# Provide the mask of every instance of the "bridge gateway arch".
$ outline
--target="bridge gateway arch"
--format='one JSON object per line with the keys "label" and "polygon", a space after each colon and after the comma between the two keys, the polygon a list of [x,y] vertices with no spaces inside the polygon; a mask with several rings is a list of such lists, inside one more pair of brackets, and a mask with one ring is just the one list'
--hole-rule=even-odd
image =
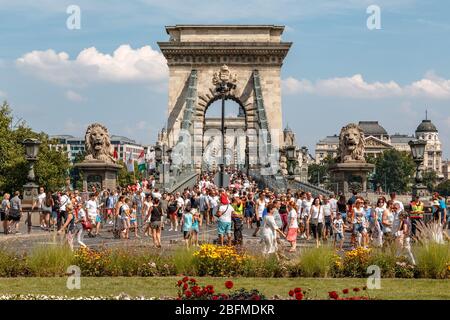
{"label": "bridge gateway arch", "polygon": [[[235,156],[245,162],[246,169],[257,170],[267,165],[268,160],[260,158],[262,153],[270,153],[283,145],[281,94],[281,83],[280,74],[282,65],[292,43],[280,41],[285,26],[267,25],[177,25],[165,27],[170,40],[157,43],[167,61],[169,69],[169,80],[168,115],[166,143],[174,151],[178,148],[179,161],[192,166],[200,171],[211,156],[218,156],[217,151],[221,152],[220,126],[218,120],[205,117],[208,107],[214,102],[222,98],[217,90],[217,82],[221,80],[232,81],[235,86],[224,98],[238,103],[240,110],[238,117],[225,119],[227,134],[226,143],[230,151],[231,157]],[[229,134],[230,130],[238,134]]]}

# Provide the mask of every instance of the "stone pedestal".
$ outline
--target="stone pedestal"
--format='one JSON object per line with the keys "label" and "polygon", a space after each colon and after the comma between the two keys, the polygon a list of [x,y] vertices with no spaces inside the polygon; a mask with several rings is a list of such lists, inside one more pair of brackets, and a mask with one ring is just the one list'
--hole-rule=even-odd
{"label": "stone pedestal", "polygon": [[333,191],[337,194],[338,193],[347,193],[352,192],[352,185],[360,185],[360,190],[355,191],[362,192],[367,192],[367,178],[368,174],[374,171],[375,165],[367,163],[349,162],[347,163],[338,163],[331,166],[329,170],[330,170],[331,179]]}
{"label": "stone pedestal", "polygon": [[117,187],[117,180],[118,172],[122,167],[119,165],[110,163],[106,163],[102,161],[96,160],[92,160],[90,161],[84,161],[80,163],[75,164],[75,167],[79,169],[83,179],[83,190],[90,191],[95,186],[97,190],[102,190],[103,188],[112,190]]}

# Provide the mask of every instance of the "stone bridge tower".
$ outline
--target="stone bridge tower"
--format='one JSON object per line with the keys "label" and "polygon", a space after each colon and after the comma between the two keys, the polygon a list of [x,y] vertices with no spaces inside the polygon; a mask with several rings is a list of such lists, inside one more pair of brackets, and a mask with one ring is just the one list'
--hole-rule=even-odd
{"label": "stone bridge tower", "polygon": [[262,165],[258,152],[262,145],[255,133],[266,130],[269,136],[269,147],[275,150],[283,145],[281,98],[281,81],[280,77],[281,67],[292,43],[280,41],[284,26],[266,25],[178,25],[165,27],[170,39],[166,42],[157,42],[167,61],[169,68],[169,89],[167,130],[169,147],[175,147],[182,139],[183,132],[189,132],[189,143],[191,143],[190,162],[199,170],[204,150],[205,114],[208,107],[220,97],[216,92],[213,81],[224,67],[235,77],[236,86],[227,97],[238,103],[245,114],[245,121],[242,129],[246,137],[246,155],[250,168],[257,168]]}

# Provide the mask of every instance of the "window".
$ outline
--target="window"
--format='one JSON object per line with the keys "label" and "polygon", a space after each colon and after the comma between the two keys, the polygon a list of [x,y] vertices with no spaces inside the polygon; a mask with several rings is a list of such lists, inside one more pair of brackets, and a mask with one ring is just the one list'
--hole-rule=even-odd
{"label": "window", "polygon": [[432,166],[433,165],[433,161],[431,160],[428,161],[428,166]]}

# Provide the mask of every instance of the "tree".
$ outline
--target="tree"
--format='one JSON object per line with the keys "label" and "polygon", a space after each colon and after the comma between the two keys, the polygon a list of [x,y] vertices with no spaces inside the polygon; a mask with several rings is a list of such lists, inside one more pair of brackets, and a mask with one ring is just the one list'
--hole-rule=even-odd
{"label": "tree", "polygon": [[438,176],[436,172],[432,169],[428,169],[423,172],[423,183],[428,189],[431,193],[433,191],[435,186],[438,181]]}
{"label": "tree", "polygon": [[314,184],[322,184],[324,183],[326,179],[325,178],[327,175],[329,171],[329,167],[333,164],[335,163],[335,159],[330,156],[328,156],[324,158],[320,164],[313,163],[308,166],[308,182]]}
{"label": "tree", "polygon": [[381,185],[385,192],[391,192],[404,193],[410,191],[411,187],[412,176],[414,175],[415,169],[415,165],[409,153],[405,152],[401,152],[394,149],[384,151],[378,158],[377,157],[374,177],[375,183]]}
{"label": "tree", "polygon": [[23,185],[27,182],[28,165],[25,159],[25,150],[22,141],[27,138],[35,138],[41,140],[40,150],[37,161],[35,165],[36,183],[44,187],[48,190],[54,190],[64,187],[68,175],[69,163],[67,154],[50,148],[50,141],[48,135],[44,133],[37,133],[33,131],[27,126],[25,122],[22,122],[13,127],[13,120],[12,111],[7,102],[4,102],[0,107],[0,190],[12,192],[16,190],[21,190]]}
{"label": "tree", "polygon": [[450,195],[450,180],[446,180],[437,185],[435,189],[439,194],[445,197],[449,197]]}

